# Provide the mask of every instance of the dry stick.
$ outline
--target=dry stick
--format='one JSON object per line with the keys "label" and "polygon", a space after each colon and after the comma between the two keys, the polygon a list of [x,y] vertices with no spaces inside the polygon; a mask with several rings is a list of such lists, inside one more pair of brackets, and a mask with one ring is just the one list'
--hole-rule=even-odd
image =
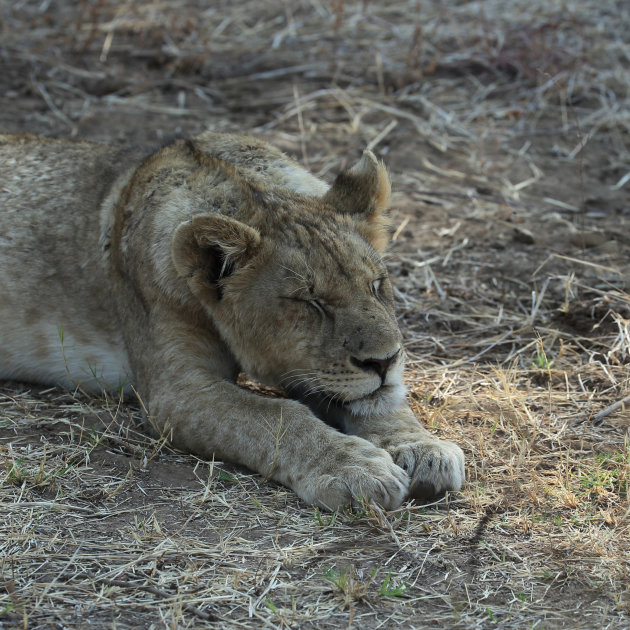
{"label": "dry stick", "polygon": [[[550,253],[547,257],[536,269],[532,274],[534,278],[546,264],[551,260],[555,258],[597,269],[614,273],[621,276],[621,272],[617,269],[607,266],[572,257],[554,253]],[[590,291],[595,289],[589,287]]]}
{"label": "dry stick", "polygon": [[3,509],[12,510],[19,510],[23,508],[32,508],[39,507],[52,509],[67,510],[73,510],[92,514],[95,510],[79,506],[55,502],[43,501],[32,501],[30,502],[19,502],[12,504],[7,504],[3,505]]}
{"label": "dry stick", "polygon": [[300,145],[301,149],[302,157],[304,164],[308,165],[309,161],[306,149],[306,142],[305,138],[306,136],[304,124],[302,110],[304,108],[299,105],[299,100],[300,100],[298,88],[296,83],[294,81],[293,86],[293,91],[294,99],[296,106],[298,123],[300,134]]}
{"label": "dry stick", "polygon": [[599,412],[593,415],[592,420],[597,423],[601,421],[605,417],[616,411],[621,408],[626,404],[630,404],[630,394],[622,399],[610,405]]}
{"label": "dry stick", "polygon": [[68,116],[56,106],[46,89],[44,85],[40,82],[34,81],[33,83],[37,89],[40,93],[46,104],[54,115],[70,127],[74,131],[76,130],[76,126],[73,122]]}
{"label": "dry stick", "polygon": [[421,189],[405,189],[398,192],[410,193],[422,196],[441,197],[448,197],[464,199],[473,199],[495,204],[500,205],[506,205],[512,207],[517,207],[525,209],[534,210],[539,208],[533,205],[508,199],[503,197],[490,196],[478,193],[462,193],[450,191],[431,190]]}
{"label": "dry stick", "polygon": [[398,120],[393,119],[369,142],[366,148],[369,150],[373,150],[398,124]]}
{"label": "dry stick", "polygon": [[[104,583],[111,586],[116,586],[127,589],[131,587],[151,593],[163,599],[168,599],[176,595],[184,595],[181,593],[169,593],[152,585],[140,584],[136,584],[131,581],[128,581],[112,578],[101,577],[90,572],[84,571],[72,577],[86,577],[95,581]],[[218,621],[219,619],[215,614],[202,611],[198,608],[190,604],[183,604],[183,608],[192,614],[207,621]],[[131,578],[136,578],[139,576],[132,574],[127,574]]]}

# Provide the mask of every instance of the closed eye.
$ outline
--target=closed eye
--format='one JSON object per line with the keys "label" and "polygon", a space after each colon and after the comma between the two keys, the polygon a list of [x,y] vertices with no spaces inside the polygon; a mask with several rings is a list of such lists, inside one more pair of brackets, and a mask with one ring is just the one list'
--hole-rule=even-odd
{"label": "closed eye", "polygon": [[308,305],[314,309],[322,316],[328,316],[329,312],[326,305],[320,300],[312,298],[305,298],[284,296],[282,298]]}
{"label": "closed eye", "polygon": [[324,304],[320,301],[316,299],[311,299],[307,301],[311,306],[317,310],[321,316],[326,316],[328,313]]}
{"label": "closed eye", "polygon": [[378,297],[380,292],[383,280],[382,278],[378,278],[371,282],[371,290],[372,294],[376,297]]}

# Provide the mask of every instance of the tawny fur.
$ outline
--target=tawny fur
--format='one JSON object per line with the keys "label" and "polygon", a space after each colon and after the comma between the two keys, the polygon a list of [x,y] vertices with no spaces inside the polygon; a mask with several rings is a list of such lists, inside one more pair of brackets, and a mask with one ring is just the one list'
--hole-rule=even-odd
{"label": "tawny fur", "polygon": [[[417,421],[406,402],[402,376],[404,354],[394,312],[391,286],[380,255],[387,240],[385,213],[391,186],[384,166],[369,152],[330,187],[273,147],[255,138],[205,133],[191,140],[179,140],[144,158],[132,151],[26,136],[0,136],[0,377],[91,389],[134,388],[140,393],[154,427],[169,433],[175,445],[200,455],[243,464],[294,489],[304,500],[329,509],[364,498],[394,509],[408,496],[410,485],[424,495],[459,489],[464,479],[464,454],[456,445],[434,439]],[[288,391],[288,399],[264,398],[234,384],[240,371]]]}

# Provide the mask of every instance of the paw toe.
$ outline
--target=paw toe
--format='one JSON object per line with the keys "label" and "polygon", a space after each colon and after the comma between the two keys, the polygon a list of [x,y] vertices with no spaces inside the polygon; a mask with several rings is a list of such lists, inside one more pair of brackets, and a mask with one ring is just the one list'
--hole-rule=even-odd
{"label": "paw toe", "polygon": [[456,491],[460,489],[464,480],[464,455],[460,448],[453,443],[438,441],[418,442],[401,446],[394,454],[394,459],[399,466],[406,470],[412,479],[408,497],[420,500],[426,500],[442,494],[447,490]]}

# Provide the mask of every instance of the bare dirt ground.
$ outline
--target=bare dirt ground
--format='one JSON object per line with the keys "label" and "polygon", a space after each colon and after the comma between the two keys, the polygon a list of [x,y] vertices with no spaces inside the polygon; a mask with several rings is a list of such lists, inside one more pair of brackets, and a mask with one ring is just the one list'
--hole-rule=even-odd
{"label": "bare dirt ground", "polygon": [[630,626],[630,513],[627,494],[630,465],[630,7],[622,0],[595,3],[533,0],[345,2],[341,0],[199,2],[195,1],[0,1],[0,131],[33,133],[147,147],[206,129],[254,133],[271,140],[328,180],[369,145],[388,162],[394,185],[392,242],[388,259],[409,357],[408,385],[415,409],[433,431],[462,445],[469,465],[465,490],[427,506],[409,504],[390,514],[369,506],[357,513],[320,514],[283,488],[226,463],[199,461],[146,436],[138,404],[25,384],[0,383],[0,628],[182,628],[191,627],[366,628],[606,628]]}

